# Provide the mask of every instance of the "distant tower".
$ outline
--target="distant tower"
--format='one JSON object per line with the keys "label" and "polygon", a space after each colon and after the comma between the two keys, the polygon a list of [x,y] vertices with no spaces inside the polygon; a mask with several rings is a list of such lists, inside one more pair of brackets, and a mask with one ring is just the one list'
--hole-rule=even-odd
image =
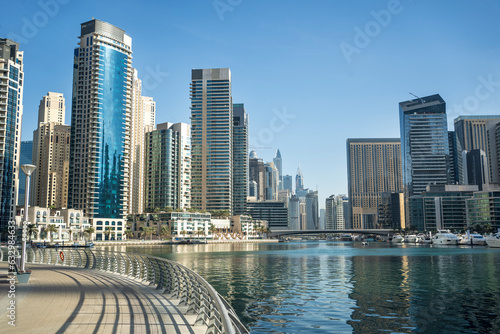
{"label": "distant tower", "polygon": [[266,195],[266,180],[265,169],[264,164],[262,160],[258,158],[256,153],[253,149],[250,153],[249,164],[249,180],[251,183],[253,180],[256,184],[256,191],[254,196],[256,200],[264,200]]}
{"label": "distant tower", "polygon": [[301,168],[300,167],[300,162],[297,170],[296,179],[296,190],[295,192],[299,191],[304,190],[304,180]]}
{"label": "distant tower", "polygon": [[279,149],[277,149],[276,154],[273,160],[274,165],[277,169],[279,173],[278,186],[278,190],[283,190],[283,185],[282,166],[282,159],[281,154]]}
{"label": "distant tower", "polygon": [[288,190],[291,195],[293,192],[293,177],[290,175],[284,175],[283,178],[283,190]]}

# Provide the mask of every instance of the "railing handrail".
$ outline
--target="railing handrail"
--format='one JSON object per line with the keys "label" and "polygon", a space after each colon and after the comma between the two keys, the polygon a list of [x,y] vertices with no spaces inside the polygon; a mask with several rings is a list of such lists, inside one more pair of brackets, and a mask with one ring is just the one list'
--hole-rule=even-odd
{"label": "railing handrail", "polygon": [[[133,277],[151,284],[175,294],[181,299],[181,303],[188,305],[187,312],[194,311],[198,316],[196,323],[201,322],[206,324],[209,328],[209,332],[230,334],[249,333],[241,322],[228,302],[200,275],[194,271],[172,260],[149,255],[113,251],[76,248],[61,248],[33,249],[29,248],[27,252],[27,263],[58,265],[101,270]],[[7,261],[7,248],[0,247],[0,259]]]}

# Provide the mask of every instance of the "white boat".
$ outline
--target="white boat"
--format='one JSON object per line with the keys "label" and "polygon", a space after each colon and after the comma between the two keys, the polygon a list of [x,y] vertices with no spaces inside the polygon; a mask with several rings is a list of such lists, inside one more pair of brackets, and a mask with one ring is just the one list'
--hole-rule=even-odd
{"label": "white boat", "polygon": [[457,236],[449,231],[450,230],[438,230],[438,232],[433,236],[432,240],[434,245],[457,245],[459,240]]}
{"label": "white boat", "polygon": [[421,233],[417,235],[416,243],[428,244],[432,243],[432,240],[430,236],[425,235]]}
{"label": "white boat", "polygon": [[392,243],[402,243],[404,239],[400,234],[394,234],[391,240]]}
{"label": "white boat", "polygon": [[414,234],[410,234],[412,235],[406,235],[404,238],[404,242],[407,243],[416,243],[417,241],[417,236]]}
{"label": "white boat", "polygon": [[489,247],[491,247],[500,248],[500,233],[496,233],[485,237],[486,242]]}
{"label": "white boat", "polygon": [[459,239],[459,244],[464,245],[486,245],[486,239],[481,235],[477,233],[470,233],[467,230],[467,234],[463,236]]}

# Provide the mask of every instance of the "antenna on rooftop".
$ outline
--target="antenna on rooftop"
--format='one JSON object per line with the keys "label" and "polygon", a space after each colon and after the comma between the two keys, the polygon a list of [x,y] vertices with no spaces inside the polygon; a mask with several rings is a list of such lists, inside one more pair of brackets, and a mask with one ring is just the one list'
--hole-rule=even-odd
{"label": "antenna on rooftop", "polygon": [[409,93],[409,94],[415,97],[420,100],[420,101],[422,104],[426,102],[421,98],[414,94],[410,92]]}

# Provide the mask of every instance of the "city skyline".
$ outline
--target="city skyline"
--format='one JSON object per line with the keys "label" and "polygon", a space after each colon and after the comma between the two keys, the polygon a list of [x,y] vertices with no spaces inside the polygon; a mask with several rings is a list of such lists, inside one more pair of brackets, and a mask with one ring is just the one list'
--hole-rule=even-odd
{"label": "city skyline", "polygon": [[[154,98],[158,104],[157,122],[189,122],[189,75],[192,68],[231,68],[233,75],[233,95],[235,101],[243,101],[250,116],[249,144],[265,162],[271,161],[278,148],[283,155],[283,175],[294,175],[299,161],[304,174],[306,188],[314,189],[318,186],[320,208],[329,195],[347,193],[345,140],[350,137],[399,137],[398,102],[413,99],[409,92],[422,96],[440,94],[447,103],[448,128],[452,129],[453,120],[460,115],[484,115],[497,113],[500,108],[497,56],[499,47],[490,43],[498,25],[493,15],[499,7],[497,3],[457,4],[448,1],[427,7],[430,2],[397,2],[379,1],[366,4],[329,3],[303,4],[243,2],[225,11],[217,10],[211,1],[194,7],[192,2],[156,4],[157,12],[126,1],[120,6],[134,8],[117,12],[115,4],[87,5],[71,2],[53,1],[57,5],[47,9],[33,0],[20,5],[1,23],[0,35],[17,41],[25,55],[26,79],[24,94],[25,123],[22,130],[22,140],[29,140],[36,127],[36,112],[40,98],[48,91],[60,92],[69,97],[71,93],[72,72],[71,54],[76,46],[79,24],[94,17],[124,29],[134,40],[134,64],[147,87],[145,94]],[[200,47],[207,49],[202,55],[193,51]],[[288,10],[285,16],[279,15],[284,5]],[[50,52],[38,52],[47,46],[51,45]],[[149,20],[137,20],[146,13]],[[465,19],[470,23],[465,30],[463,25]],[[163,34],[150,33],[159,30],[167,32]],[[432,47],[431,58],[427,49]],[[446,20],[436,19],[445,16]]]}

